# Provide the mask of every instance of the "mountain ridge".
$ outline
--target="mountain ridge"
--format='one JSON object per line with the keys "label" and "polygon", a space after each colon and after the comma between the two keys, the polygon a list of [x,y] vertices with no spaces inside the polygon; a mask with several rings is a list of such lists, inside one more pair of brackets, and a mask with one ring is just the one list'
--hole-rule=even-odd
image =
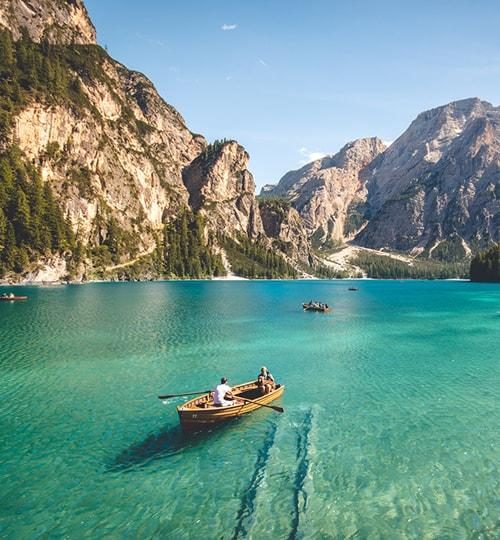
{"label": "mountain ridge", "polygon": [[[341,171],[341,181],[330,182],[329,193],[325,198],[324,170],[342,163],[341,159],[343,150],[367,140],[362,139],[348,143],[338,154],[317,160],[297,170],[286,173],[276,186],[266,186],[260,196],[281,196],[301,213],[312,238],[320,248],[350,240],[362,247],[400,251],[417,255],[461,259],[500,239],[500,109],[478,98],[469,98],[449,103],[420,113],[400,136],[388,146],[373,153],[370,160],[353,169],[355,174],[350,175],[348,170]],[[334,199],[341,200],[332,208]]]}

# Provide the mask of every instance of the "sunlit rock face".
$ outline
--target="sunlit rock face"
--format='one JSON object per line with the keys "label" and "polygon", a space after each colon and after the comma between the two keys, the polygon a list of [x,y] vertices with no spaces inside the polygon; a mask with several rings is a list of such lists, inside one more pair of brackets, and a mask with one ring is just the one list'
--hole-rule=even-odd
{"label": "sunlit rock face", "polygon": [[26,31],[32,40],[38,42],[46,40],[51,43],[66,44],[96,44],[96,32],[94,26],[89,18],[86,8],[81,0],[0,0],[0,25],[11,30],[14,38],[17,39],[21,36],[22,30]]}
{"label": "sunlit rock face", "polygon": [[383,153],[379,156],[362,172],[361,177],[367,188],[367,224],[357,237],[357,243],[370,247],[387,247],[398,250],[430,253],[443,242],[452,239],[462,245],[464,254],[500,240],[500,109],[478,99],[466,99],[427,111],[419,115],[405,132]]}
{"label": "sunlit rock face", "polygon": [[276,186],[266,186],[261,195],[269,197],[283,197],[294,206],[304,221],[305,228],[315,244],[320,246],[339,243],[353,236],[362,223],[350,225],[351,210],[365,201],[366,195],[365,185],[360,178],[360,174],[367,165],[387,147],[379,138],[366,138],[356,140],[344,146],[337,154],[314,161],[295,171],[291,171],[284,175]]}

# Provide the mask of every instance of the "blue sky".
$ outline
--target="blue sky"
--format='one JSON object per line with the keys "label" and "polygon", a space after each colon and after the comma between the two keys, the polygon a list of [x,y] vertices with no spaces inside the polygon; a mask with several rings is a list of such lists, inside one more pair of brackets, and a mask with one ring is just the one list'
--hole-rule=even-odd
{"label": "blue sky", "polygon": [[258,187],[278,180],[284,173],[320,153],[335,154],[347,141],[366,136],[378,136],[385,140],[393,140],[402,133],[418,113],[454,100],[476,96],[500,106],[500,2],[493,0],[421,0],[417,2],[388,0],[211,0],[84,0],[97,30],[99,44],[107,46],[110,54],[129,68],[141,71],[151,79],[164,99],[179,110],[191,130],[205,135],[207,139],[234,138],[244,145],[251,157],[250,167]]}

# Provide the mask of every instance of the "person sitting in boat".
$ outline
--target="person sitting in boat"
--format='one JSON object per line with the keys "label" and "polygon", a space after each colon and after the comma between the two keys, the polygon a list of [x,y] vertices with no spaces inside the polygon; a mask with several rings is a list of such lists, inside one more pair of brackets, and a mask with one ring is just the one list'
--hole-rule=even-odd
{"label": "person sitting in boat", "polygon": [[227,378],[223,377],[222,376],[220,384],[216,388],[213,394],[214,406],[229,406],[234,404],[234,397],[232,393],[232,389],[227,383]]}
{"label": "person sitting in boat", "polygon": [[261,369],[257,379],[257,384],[260,389],[261,395],[268,394],[273,390],[275,385],[275,381],[273,376],[267,368],[264,365]]}

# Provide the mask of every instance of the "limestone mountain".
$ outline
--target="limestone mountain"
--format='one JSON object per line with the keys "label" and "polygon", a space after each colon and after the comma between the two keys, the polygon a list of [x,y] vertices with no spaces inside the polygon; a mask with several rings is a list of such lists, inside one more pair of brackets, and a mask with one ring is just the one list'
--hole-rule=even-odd
{"label": "limestone mountain", "polygon": [[286,173],[276,186],[266,186],[261,195],[282,197],[299,211],[312,242],[320,247],[351,240],[359,246],[400,251],[449,261],[461,259],[500,240],[500,108],[475,98],[455,102],[420,114],[403,134],[387,148],[379,139],[361,139],[348,144],[338,154],[315,161],[298,170]]}
{"label": "limestone mountain", "polygon": [[265,233],[264,232],[257,202],[255,198],[255,185],[252,175],[247,169],[249,156],[242,146],[235,141],[219,141],[206,147],[203,152],[184,169],[183,174],[184,183],[189,193],[189,204],[194,211],[199,211],[206,219],[213,229],[224,235],[231,236],[238,232],[254,240]]}
{"label": "limestone mountain", "polygon": [[362,172],[361,180],[367,187],[366,217],[369,224],[357,235],[356,242],[365,246],[379,248],[383,247],[443,258],[458,258],[500,239],[500,109],[478,99],[465,99],[420,114],[397,140]]}
{"label": "limestone mountain", "polygon": [[366,198],[366,187],[359,175],[385,148],[385,144],[378,138],[365,138],[348,143],[337,154],[314,161],[297,170],[289,172],[282,177],[276,186],[266,186],[261,195],[267,197],[281,197],[290,202],[303,219],[305,227],[314,244],[321,246],[339,243],[353,236],[361,225],[357,208]]}
{"label": "limestone mountain", "polygon": [[96,44],[96,31],[88,16],[87,10],[81,0],[0,0],[0,26],[9,29],[12,33],[15,40],[19,39],[23,30],[27,33],[32,40],[38,42],[45,40],[51,43],[66,44]]}
{"label": "limestone mountain", "polygon": [[[113,59],[95,43],[95,31],[81,0],[0,0],[0,40],[4,54],[1,59],[0,149],[5,156],[15,147],[17,160],[24,159],[52,192],[63,214],[74,241],[52,242],[52,249],[35,248],[31,238],[12,225],[17,220],[19,192],[29,203],[25,217],[30,229],[40,220],[30,185],[18,174],[12,160],[5,164],[10,183],[3,202],[11,242],[17,251],[8,260],[18,260],[17,268],[32,269],[31,277],[57,278],[71,270],[75,275],[96,271],[101,276],[149,258],[156,276],[167,268],[192,268],[195,275],[210,275],[212,269],[221,267],[212,257],[221,252],[220,238],[242,235],[254,242],[258,237],[263,248],[272,244],[265,236],[255,195],[253,179],[247,168],[248,156],[241,146],[232,141],[208,145],[203,136],[191,132],[178,112],[161,98],[150,81],[142,74],[128,69]],[[197,257],[206,249],[210,251],[205,266],[184,262],[177,266],[158,259],[171,257],[166,238],[175,247],[178,243],[172,235],[173,223],[182,228],[183,239],[188,243],[182,258]],[[44,259],[51,272],[41,271],[39,262]],[[0,218],[0,260],[3,246]],[[4,262],[4,271],[14,266]],[[75,251],[81,254],[75,261]]]}

